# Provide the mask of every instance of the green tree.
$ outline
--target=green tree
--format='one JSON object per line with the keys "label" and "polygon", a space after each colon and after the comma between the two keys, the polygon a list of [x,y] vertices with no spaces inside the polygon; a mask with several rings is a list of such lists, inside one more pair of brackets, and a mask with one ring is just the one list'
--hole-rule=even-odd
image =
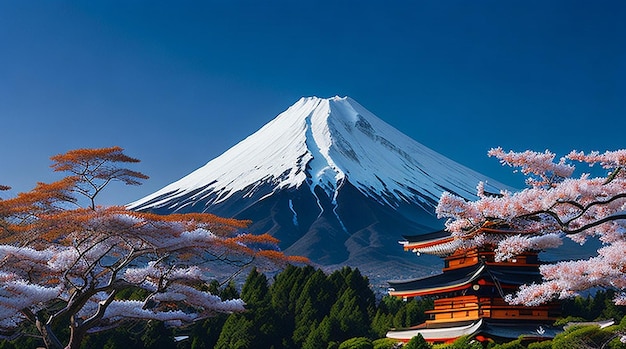
{"label": "green tree", "polygon": [[213,348],[217,344],[222,328],[228,317],[228,315],[220,314],[195,324],[190,329],[191,333],[190,334],[191,349]]}
{"label": "green tree", "polygon": [[276,325],[275,317],[270,295],[267,277],[254,267],[249,274],[242,288],[241,297],[246,303],[247,312],[244,315],[253,322],[253,329],[250,335],[256,347],[261,348],[268,348],[277,343],[280,344],[280,340],[277,338],[280,330]]}
{"label": "green tree", "polygon": [[429,349],[433,347],[424,339],[422,335],[418,333],[417,336],[413,337],[403,348],[404,349]]}
{"label": "green tree", "polygon": [[615,294],[615,290],[601,290],[592,295],[588,295],[587,297],[577,296],[572,299],[567,299],[562,301],[562,315],[583,319],[587,321],[613,319],[618,322],[623,318],[626,311],[626,307],[624,306],[616,305],[613,301]]}
{"label": "green tree", "polygon": [[253,334],[254,333],[253,322],[244,314],[231,314],[224,324],[217,343],[215,347],[217,349],[248,349],[255,348]]}
{"label": "green tree", "polygon": [[338,326],[337,321],[329,316],[325,316],[321,323],[312,325],[310,333],[301,347],[304,349],[327,348],[333,341],[335,330]]}
{"label": "green tree", "polygon": [[[216,345],[224,325],[229,316],[225,314],[217,314],[216,316],[210,317],[202,321],[198,321],[189,328],[190,334],[189,342],[192,349],[214,348]],[[236,299],[241,298],[233,280],[230,280],[223,288],[217,280],[212,280],[209,284],[205,286],[208,292],[215,295],[219,295],[220,299],[224,300]]]}
{"label": "green tree", "polygon": [[400,298],[388,295],[383,296],[378,305],[378,308],[385,313],[394,314],[398,312],[400,308],[404,306],[406,302],[401,299]]}
{"label": "green tree", "polygon": [[553,349],[552,342],[551,340],[547,340],[545,341],[529,343],[527,347],[529,349]]}
{"label": "green tree", "polygon": [[263,274],[259,272],[256,268],[252,268],[243,286],[241,294],[241,298],[245,301],[248,306],[252,305],[261,304],[267,303],[269,301],[268,286],[267,277]]}
{"label": "green tree", "polygon": [[283,271],[276,276],[271,288],[273,306],[278,311],[280,316],[294,316],[296,304],[304,285],[312,274],[315,273],[315,269],[310,266],[299,267],[291,265],[288,265]]}
{"label": "green tree", "polygon": [[316,322],[310,325],[308,334],[301,346],[302,349],[307,349],[326,348],[328,344],[328,336],[323,333],[323,329],[320,329]]}
{"label": "green tree", "polygon": [[424,322],[427,318],[425,311],[433,308],[434,306],[432,299],[428,298],[415,298],[406,303],[406,322],[407,326],[412,326]]}
{"label": "green tree", "polygon": [[354,337],[356,338],[352,338],[345,341],[340,344],[338,349],[373,349],[373,345],[371,340],[369,338],[361,337]]}
{"label": "green tree", "polygon": [[381,309],[377,309],[376,313],[371,322],[371,328],[375,336],[379,338],[384,337],[387,332],[393,327],[393,315],[385,312]]}
{"label": "green tree", "polygon": [[617,322],[621,321],[626,311],[626,307],[622,305],[617,305],[612,301],[615,297],[615,290],[607,290],[603,292],[607,293],[606,294],[600,315],[597,317],[600,319],[613,319]]}
{"label": "green tree", "polygon": [[315,273],[315,269],[310,266],[298,267],[289,265],[280,273],[275,278],[274,283],[270,286],[271,302],[276,318],[276,326],[281,329],[280,338],[281,344],[275,348],[292,348],[297,347],[293,341],[292,337],[295,327],[295,318],[296,314],[295,309],[297,301],[304,286],[310,276]]}
{"label": "green tree", "polygon": [[232,280],[231,279],[221,292],[220,294],[220,298],[224,301],[229,300],[240,298],[240,296],[234,281]]}
{"label": "green tree", "polygon": [[373,348],[376,349],[393,349],[397,347],[397,340],[389,338],[380,338],[373,341]]}
{"label": "green tree", "polygon": [[428,299],[421,299],[415,298],[407,302],[406,302],[404,306],[400,308],[394,317],[393,324],[394,327],[399,328],[406,327],[421,323],[427,319],[425,311],[432,308],[433,304],[432,300]]}
{"label": "green tree", "polygon": [[376,305],[374,294],[370,288],[368,279],[360,274],[358,269],[353,269],[346,267],[334,272],[329,276],[329,280],[337,291],[338,297],[337,301],[332,306],[330,312],[330,316],[339,326],[333,330],[332,339],[340,342],[353,337],[371,336],[371,325],[370,320],[374,315]]}
{"label": "green tree", "polygon": [[370,325],[368,317],[367,310],[359,307],[358,296],[353,289],[346,289],[337,301],[331,308],[330,317],[336,320],[338,324],[337,333],[333,338],[342,341],[353,337],[368,336],[370,331]]}
{"label": "green tree", "polygon": [[601,329],[597,326],[575,326],[569,328],[565,331],[556,335],[552,342],[552,347],[562,349],[594,348],[600,348],[613,337],[613,333],[608,329]]}
{"label": "green tree", "polygon": [[526,349],[527,347],[523,344],[521,339],[517,339],[512,341],[495,345],[489,348],[493,349]]}
{"label": "green tree", "polygon": [[467,336],[462,336],[457,339],[451,344],[439,345],[434,346],[437,349],[483,349],[483,345],[478,341],[469,336],[465,335]]}
{"label": "green tree", "polygon": [[[88,335],[81,344],[81,349],[103,348],[110,349],[142,348],[143,344],[141,340],[141,336],[136,334],[135,331],[142,332],[146,323],[136,322],[130,322],[125,326],[119,327],[105,332]],[[29,347],[24,345],[21,347]]]}
{"label": "green tree", "polygon": [[327,315],[333,302],[333,296],[334,292],[332,284],[328,282],[328,278],[323,271],[319,269],[309,277],[304,286],[296,302],[295,311],[295,327],[293,333],[293,339],[295,344],[302,344],[309,334],[311,326],[314,322],[320,323],[325,315]]}
{"label": "green tree", "polygon": [[[417,299],[405,302],[394,297],[385,296],[377,304],[366,277],[362,276],[357,269],[343,268],[328,275],[309,266],[302,267],[288,266],[276,275],[273,283],[269,287],[267,277],[256,270],[251,271],[241,291],[241,297],[246,303],[246,313],[207,319],[193,327],[189,344],[192,349],[218,347],[226,348],[232,345],[251,345],[256,348],[286,349],[291,348],[328,348],[339,347],[340,343],[355,337],[365,337],[371,340],[385,336],[397,314],[401,313],[400,317],[412,325],[424,318],[423,310],[431,306],[432,300]],[[382,349],[392,346],[393,340],[384,339],[376,342]],[[213,283],[205,286],[213,292],[218,291],[218,284]],[[224,288],[235,294],[236,290],[233,283]],[[219,295],[227,293],[223,289]],[[248,328],[244,333],[240,328]]]}
{"label": "green tree", "polygon": [[313,300],[309,298],[310,299],[306,299],[304,304],[296,314],[295,319],[295,325],[292,336],[294,344],[300,345],[304,342],[311,332],[313,325],[319,323],[318,316],[318,310],[313,302]]}
{"label": "green tree", "polygon": [[164,325],[163,322],[157,321],[149,321],[146,325],[143,333],[141,336],[141,340],[145,349],[172,349],[176,348],[176,347],[171,330]]}

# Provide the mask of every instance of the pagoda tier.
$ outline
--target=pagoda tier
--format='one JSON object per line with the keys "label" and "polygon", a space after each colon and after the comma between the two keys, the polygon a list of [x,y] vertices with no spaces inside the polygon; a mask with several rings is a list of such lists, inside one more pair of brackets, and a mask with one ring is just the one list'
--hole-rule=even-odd
{"label": "pagoda tier", "polygon": [[402,236],[406,239],[400,242],[404,247],[404,251],[411,251],[418,254],[418,255],[422,253],[440,256],[446,256],[454,252],[460,247],[460,243],[451,236],[449,232],[443,230],[427,234],[411,236]]}
{"label": "pagoda tier", "polygon": [[419,333],[430,343],[450,342],[463,335],[472,335],[482,338],[514,339],[522,335],[535,338],[552,338],[556,332],[550,325],[559,314],[559,305],[554,303],[533,307],[507,304],[504,300],[505,295],[514,293],[520,285],[541,281],[537,252],[529,252],[521,254],[507,261],[495,261],[493,249],[487,248],[473,248],[465,249],[444,230],[434,233],[417,236],[405,236],[405,241],[401,242],[405,249],[418,253],[430,253],[445,257],[442,273],[425,278],[397,281],[389,281],[389,295],[405,298],[428,296],[434,298],[434,309],[425,312],[431,317],[426,322],[412,328],[392,330],[388,332],[387,337],[406,342]]}
{"label": "pagoda tier", "polygon": [[548,338],[552,338],[562,330],[547,324],[540,324],[535,321],[513,320],[507,320],[491,321],[487,319],[481,319],[473,321],[453,324],[446,326],[425,328],[424,324],[409,328],[390,331],[386,337],[404,342],[420,333],[425,340],[431,343],[449,343],[462,336],[471,335],[478,339],[484,339],[488,338],[496,340],[507,341],[519,338],[520,336],[528,340],[540,340]]}
{"label": "pagoda tier", "polygon": [[[506,289],[510,292],[523,284],[540,281],[541,277],[537,267],[523,265],[519,266],[498,265],[481,262],[466,267],[447,270],[442,273],[430,277],[403,281],[389,281],[389,295],[403,297],[411,297],[458,292],[478,294],[487,292],[492,293],[496,292],[500,295]],[[482,291],[487,289],[491,291]]]}

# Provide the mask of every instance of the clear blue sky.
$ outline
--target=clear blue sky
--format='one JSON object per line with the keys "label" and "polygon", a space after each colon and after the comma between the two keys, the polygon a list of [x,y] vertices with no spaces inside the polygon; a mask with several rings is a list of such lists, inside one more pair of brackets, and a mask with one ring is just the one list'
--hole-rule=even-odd
{"label": "clear blue sky", "polygon": [[469,167],[516,186],[521,186],[521,177],[513,177],[493,159],[485,157],[489,148],[552,150],[562,155],[572,149],[601,151],[626,147],[626,1],[478,1],[290,1],[136,1],[0,1],[0,183],[15,188],[3,197],[31,189],[37,181],[50,181],[60,178],[49,170],[49,157],[75,148],[120,146],[143,162],[134,167],[152,177],[140,187],[113,186],[101,204],[124,204],[148,194],[202,166],[268,122],[302,96],[350,96],[384,120],[425,145]]}

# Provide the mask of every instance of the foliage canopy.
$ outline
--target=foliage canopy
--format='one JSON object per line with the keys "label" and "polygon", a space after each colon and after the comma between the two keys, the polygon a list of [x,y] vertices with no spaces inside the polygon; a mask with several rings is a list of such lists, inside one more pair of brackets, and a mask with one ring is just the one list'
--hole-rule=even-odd
{"label": "foliage canopy", "polygon": [[[261,267],[306,261],[296,257],[288,257],[278,251],[277,240],[267,234],[255,235],[244,232],[248,222],[223,218],[204,213],[161,215],[130,211],[121,206],[104,207],[96,205],[98,194],[113,181],[135,186],[148,176],[122,166],[140,161],[124,154],[122,148],[80,149],[52,156],[54,171],[69,172],[68,176],[51,184],[40,183],[31,191],[0,201],[0,329],[5,336],[20,335],[30,323],[37,330],[48,348],[60,348],[78,348],[86,334],[108,329],[133,320],[157,320],[166,325],[177,326],[221,313],[242,312],[245,304],[241,299],[223,299],[211,293],[206,285],[217,278],[226,277],[253,263]],[[58,335],[58,328],[70,328],[66,337]],[[124,297],[124,290],[135,290],[133,299]],[[80,204],[84,198],[88,202],[84,208]]]}

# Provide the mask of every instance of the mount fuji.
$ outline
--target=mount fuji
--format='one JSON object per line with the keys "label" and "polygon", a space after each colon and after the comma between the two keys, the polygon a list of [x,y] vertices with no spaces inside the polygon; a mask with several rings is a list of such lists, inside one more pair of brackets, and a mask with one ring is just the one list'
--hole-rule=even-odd
{"label": "mount fuji", "polygon": [[506,186],[453,161],[415,141],[386,123],[349,97],[318,98],[309,97],[301,99],[256,132],[192,173],[152,194],[127,205],[131,209],[166,214],[176,212],[208,212],[221,216],[252,220],[250,231],[256,233],[268,232],[281,240],[281,248],[288,254],[307,256],[316,264],[330,268],[346,265],[357,267],[372,280],[426,274],[440,270],[439,258],[425,256],[417,257],[403,251],[398,242],[403,235],[412,235],[440,229],[444,224],[435,217],[434,209],[442,192],[448,191],[469,199],[475,198],[477,182],[484,181],[488,190],[497,192]]}

